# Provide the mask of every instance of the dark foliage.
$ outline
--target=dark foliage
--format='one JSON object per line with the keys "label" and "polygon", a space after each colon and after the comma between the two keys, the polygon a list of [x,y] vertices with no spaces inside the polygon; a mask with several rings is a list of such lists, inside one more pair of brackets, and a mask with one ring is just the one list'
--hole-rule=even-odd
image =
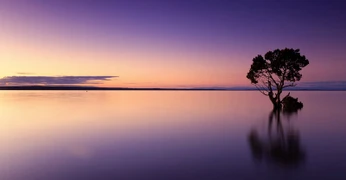
{"label": "dark foliage", "polygon": [[303,67],[307,66],[309,63],[305,56],[300,54],[299,49],[290,49],[287,48],[283,49],[275,49],[277,50],[267,52],[264,56],[260,55],[254,58],[250,69],[246,77],[254,84],[261,93],[269,97],[275,108],[281,108],[281,102],[280,96],[284,88],[289,87],[296,86],[296,81],[300,81],[302,77],[301,71]]}
{"label": "dark foliage", "polygon": [[303,108],[303,103],[298,101],[298,98],[292,98],[294,97],[287,95],[289,96],[287,96],[282,100],[283,108],[284,112],[294,112]]}

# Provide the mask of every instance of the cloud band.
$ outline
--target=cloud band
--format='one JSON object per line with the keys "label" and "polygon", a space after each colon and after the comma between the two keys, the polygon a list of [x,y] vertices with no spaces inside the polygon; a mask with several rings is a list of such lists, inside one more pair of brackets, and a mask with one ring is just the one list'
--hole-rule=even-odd
{"label": "cloud band", "polygon": [[112,80],[110,79],[115,78],[119,76],[8,76],[0,79],[0,84],[3,85],[73,85],[94,84],[102,84],[102,82]]}

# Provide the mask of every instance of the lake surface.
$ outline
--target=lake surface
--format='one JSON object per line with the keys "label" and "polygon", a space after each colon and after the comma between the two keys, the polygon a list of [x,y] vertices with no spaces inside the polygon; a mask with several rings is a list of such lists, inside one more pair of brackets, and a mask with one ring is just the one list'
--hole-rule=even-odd
{"label": "lake surface", "polygon": [[88,91],[0,91],[0,180],[52,180],[81,179],[85,180],[106,179],[133,180],[131,179],[150,180],[173,180],[273,179],[346,179],[346,92],[291,92],[292,97],[298,97],[305,105],[301,111],[291,114],[281,114],[271,113],[272,106],[267,98],[258,92],[251,91]]}

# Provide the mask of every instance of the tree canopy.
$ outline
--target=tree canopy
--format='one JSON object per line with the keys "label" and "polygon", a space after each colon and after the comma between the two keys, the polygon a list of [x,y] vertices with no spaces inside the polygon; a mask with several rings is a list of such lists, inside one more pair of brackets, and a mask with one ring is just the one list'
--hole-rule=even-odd
{"label": "tree canopy", "polygon": [[[302,77],[301,71],[303,67],[307,66],[309,64],[309,60],[305,56],[300,54],[300,49],[292,49],[286,48],[284,49],[275,49],[277,50],[267,52],[264,56],[260,55],[256,56],[253,60],[251,67],[246,77],[250,80],[253,85],[263,94],[269,97],[275,108],[280,108],[282,102],[280,98],[283,89],[287,87],[296,86],[296,81],[300,81]],[[274,91],[276,91],[274,95]]]}

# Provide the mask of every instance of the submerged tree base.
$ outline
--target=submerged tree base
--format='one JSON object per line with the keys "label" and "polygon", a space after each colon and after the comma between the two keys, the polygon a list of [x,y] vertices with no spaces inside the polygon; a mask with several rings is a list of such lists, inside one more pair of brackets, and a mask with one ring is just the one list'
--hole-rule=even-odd
{"label": "submerged tree base", "polygon": [[282,101],[283,110],[286,111],[291,111],[291,112],[299,110],[303,108],[303,103],[298,101],[298,98],[293,98],[293,97],[289,95],[285,97]]}

